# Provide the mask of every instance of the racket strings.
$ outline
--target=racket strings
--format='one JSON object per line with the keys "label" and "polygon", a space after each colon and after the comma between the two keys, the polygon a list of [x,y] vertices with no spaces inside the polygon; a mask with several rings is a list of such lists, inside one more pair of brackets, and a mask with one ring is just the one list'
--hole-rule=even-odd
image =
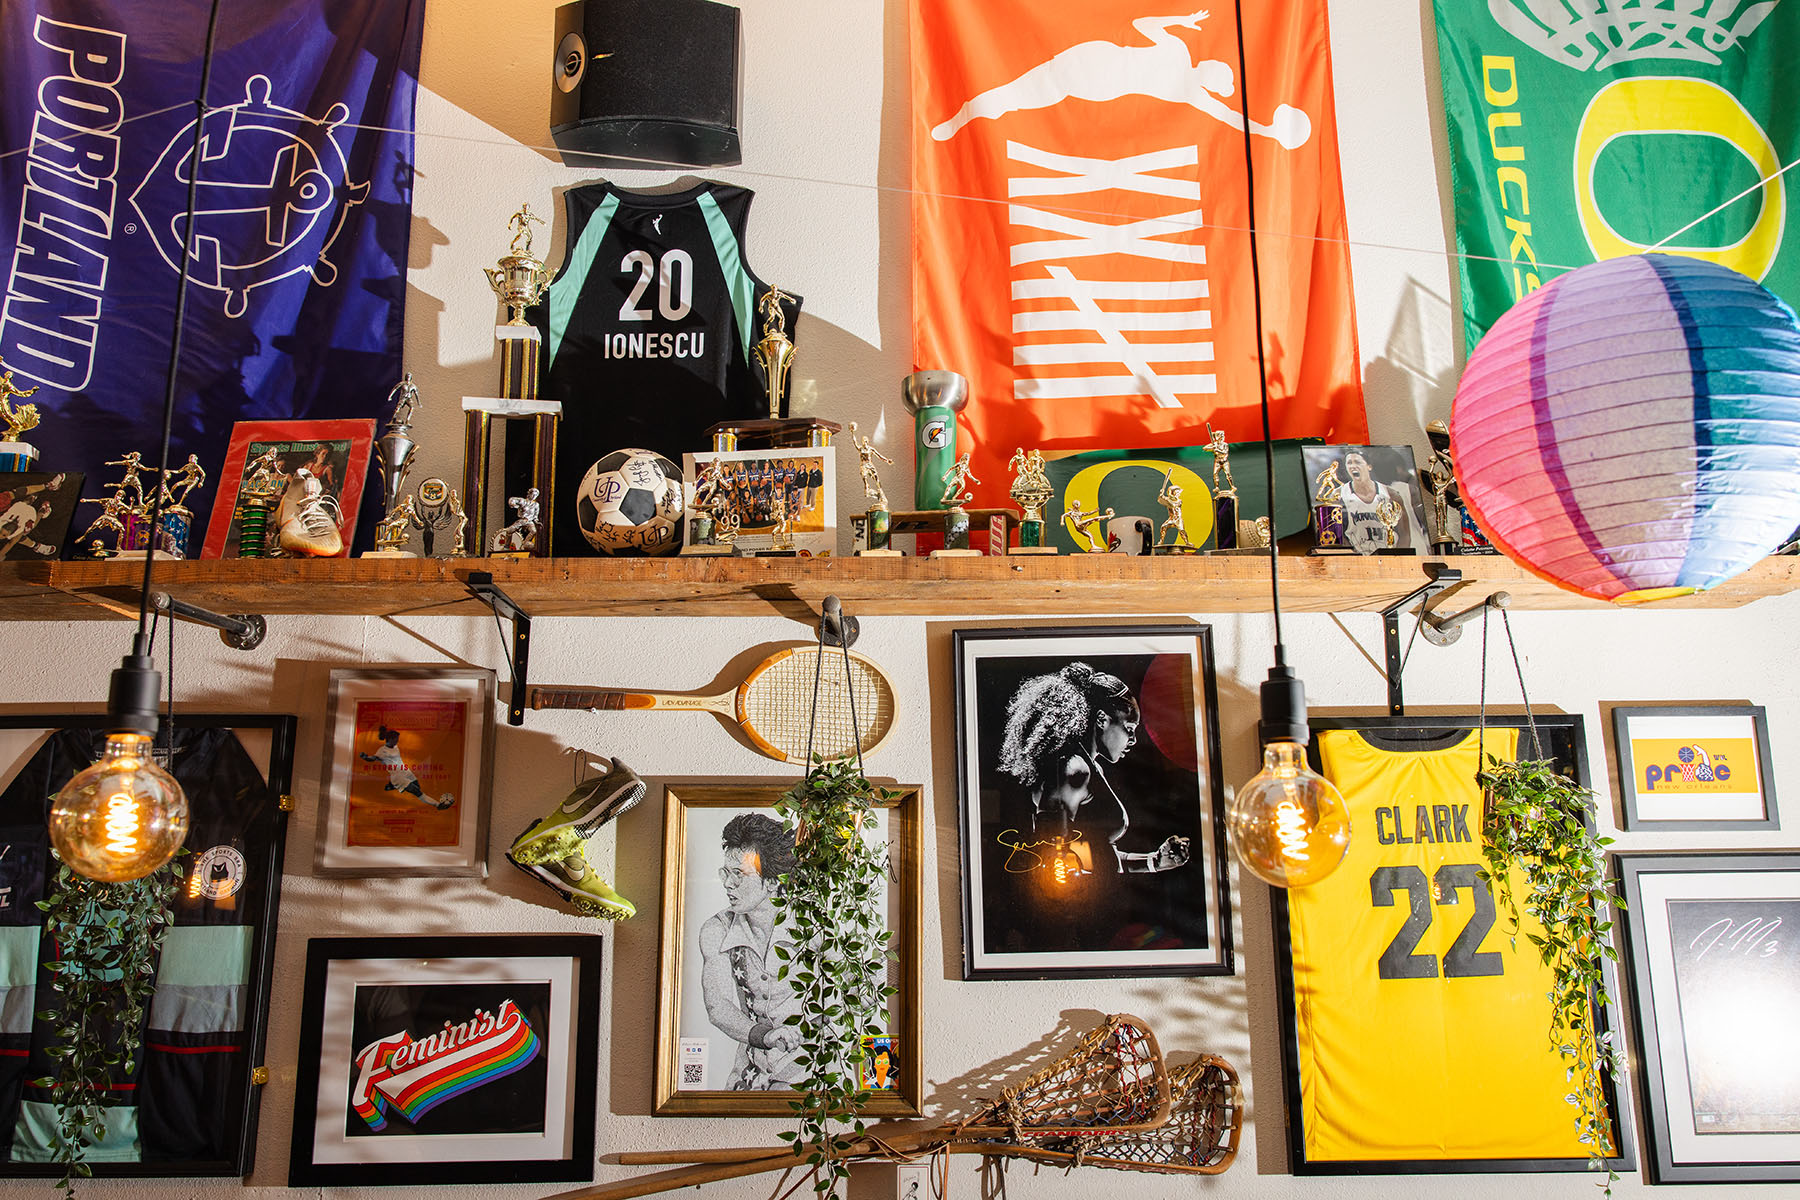
{"label": "racket strings", "polygon": [[893,719],[894,701],[886,682],[862,661],[851,659],[851,683],[846,687],[841,670],[826,669],[818,691],[815,728],[814,679],[820,668],[817,650],[798,650],[759,675],[745,694],[745,720],[759,735],[794,761],[805,759],[809,730],[813,733],[813,752],[828,758],[842,757],[874,744]]}

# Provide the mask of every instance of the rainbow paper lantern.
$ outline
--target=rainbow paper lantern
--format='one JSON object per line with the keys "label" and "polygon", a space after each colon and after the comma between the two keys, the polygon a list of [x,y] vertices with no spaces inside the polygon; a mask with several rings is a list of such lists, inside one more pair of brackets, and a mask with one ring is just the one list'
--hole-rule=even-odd
{"label": "rainbow paper lantern", "polygon": [[1540,577],[1587,596],[1628,604],[1704,591],[1738,574],[1781,545],[1800,524],[1800,325],[1792,308],[1759,284],[1728,268],[1688,257],[1652,254],[1606,260],[1571,271],[1523,299],[1499,319],[1471,354],[1456,395],[1450,425],[1451,449],[1465,504],[1496,547]]}

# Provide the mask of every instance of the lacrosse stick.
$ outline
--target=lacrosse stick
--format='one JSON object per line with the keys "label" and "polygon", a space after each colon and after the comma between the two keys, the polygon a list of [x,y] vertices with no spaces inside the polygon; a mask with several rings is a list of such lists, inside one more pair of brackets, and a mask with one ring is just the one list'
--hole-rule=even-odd
{"label": "lacrosse stick", "polygon": [[[1170,1112],[1170,1080],[1154,1035],[1139,1018],[1118,1014],[1082,1037],[1071,1051],[963,1120],[931,1127],[877,1126],[835,1153],[837,1157],[908,1159],[970,1142],[1007,1137],[1020,1144],[1026,1135],[1070,1137],[1149,1130],[1166,1122]],[[730,1150],[654,1152],[620,1155],[621,1163],[674,1162],[699,1164],[606,1186],[564,1194],[556,1200],[617,1200],[802,1165],[811,1148],[768,1147]]]}

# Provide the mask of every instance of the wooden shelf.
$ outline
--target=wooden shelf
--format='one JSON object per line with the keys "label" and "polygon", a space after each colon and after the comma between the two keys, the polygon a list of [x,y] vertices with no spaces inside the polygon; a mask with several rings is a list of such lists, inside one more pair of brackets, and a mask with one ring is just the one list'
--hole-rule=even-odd
{"label": "wooden shelf", "polygon": [[[427,560],[212,560],[156,564],[154,587],[214,611],[317,615],[472,615],[488,611],[463,588],[467,572],[484,570],[532,616],[755,615],[777,613],[805,618],[827,594],[837,594],[856,615],[1260,612],[1268,608],[1267,561],[1260,557],[1145,558],[1110,555],[921,560],[916,558]],[[0,619],[53,621],[134,616],[143,564],[115,562],[0,563]],[[1282,557],[1281,586],[1284,610],[1344,612],[1380,610],[1425,581],[1421,557]],[[1511,592],[1515,608],[1576,610],[1608,607],[1553,587],[1498,556],[1449,559],[1463,572],[1468,603],[1497,589]],[[1714,591],[1661,604],[1659,608],[1732,608],[1800,587],[1800,557],[1774,557]]]}

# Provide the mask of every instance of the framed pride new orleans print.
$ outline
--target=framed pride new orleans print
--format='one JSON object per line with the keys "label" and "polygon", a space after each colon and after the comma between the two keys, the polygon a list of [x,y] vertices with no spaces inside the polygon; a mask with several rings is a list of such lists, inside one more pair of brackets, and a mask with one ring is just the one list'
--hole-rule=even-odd
{"label": "framed pride new orleans print", "polygon": [[1223,789],[1210,627],[1202,625],[972,629],[954,633],[959,816],[964,895],[964,977],[968,979],[1230,974],[1233,968],[1228,880],[1224,868]]}
{"label": "framed pride new orleans print", "polygon": [[333,938],[309,940],[288,1185],[294,1187],[535,1181],[584,1181],[592,1179],[602,939],[591,935],[458,936],[452,937]]}
{"label": "framed pride new orleans print", "polygon": [[1765,708],[1761,706],[1739,705],[1680,706],[1619,705],[1612,710],[1622,809],[1621,828],[1632,832],[1741,831],[1780,829]]}

